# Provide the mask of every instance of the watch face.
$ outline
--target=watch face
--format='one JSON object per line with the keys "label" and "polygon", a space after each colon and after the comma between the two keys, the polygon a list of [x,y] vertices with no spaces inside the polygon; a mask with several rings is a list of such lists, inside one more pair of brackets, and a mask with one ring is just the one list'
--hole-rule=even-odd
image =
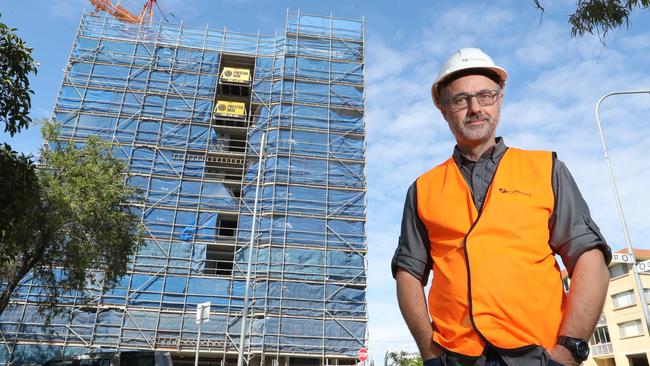
{"label": "watch face", "polygon": [[578,340],[577,340],[575,349],[577,358],[579,358],[579,361],[583,361],[587,359],[589,355],[590,351],[590,349],[588,343],[584,340],[580,339]]}

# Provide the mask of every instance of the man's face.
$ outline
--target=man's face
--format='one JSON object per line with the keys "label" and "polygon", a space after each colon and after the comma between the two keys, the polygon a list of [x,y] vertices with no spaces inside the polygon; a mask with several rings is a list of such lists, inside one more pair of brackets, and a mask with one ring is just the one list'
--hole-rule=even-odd
{"label": "man's face", "polygon": [[[480,105],[476,97],[470,98],[467,108],[458,110],[452,107],[450,103],[441,105],[441,111],[459,145],[471,145],[487,141],[495,138],[496,130],[499,120],[501,107],[503,98],[500,90],[495,103],[489,106],[485,105]],[[441,99],[443,102],[455,97],[464,95],[475,94],[488,90],[498,90],[498,85],[493,80],[481,75],[467,75],[453,81],[441,90]]]}

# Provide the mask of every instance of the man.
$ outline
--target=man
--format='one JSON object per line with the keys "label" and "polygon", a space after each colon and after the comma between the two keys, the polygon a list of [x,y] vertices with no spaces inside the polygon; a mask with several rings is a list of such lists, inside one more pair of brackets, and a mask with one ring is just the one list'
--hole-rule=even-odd
{"label": "man", "polygon": [[[432,96],[457,142],[451,158],[419,177],[408,190],[403,216],[400,239],[392,263],[400,309],[426,365],[509,365],[579,364],[587,358],[589,351],[587,342],[601,313],[609,280],[607,265],[611,259],[611,251],[590,216],[588,208],[567,168],[552,152],[507,148],[502,138],[496,136],[507,76],[506,70],[495,65],[490,57],[475,47],[458,50],[444,65],[432,86]],[[559,254],[571,278],[570,291],[565,295],[555,254]],[[432,269],[433,275],[428,301],[428,312],[423,290]]]}

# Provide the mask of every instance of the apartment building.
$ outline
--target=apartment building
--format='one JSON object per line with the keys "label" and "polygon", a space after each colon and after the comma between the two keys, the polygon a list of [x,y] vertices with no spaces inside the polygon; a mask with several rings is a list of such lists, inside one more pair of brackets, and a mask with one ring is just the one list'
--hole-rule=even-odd
{"label": "apartment building", "polygon": [[[649,305],[641,302],[630,264],[612,262],[609,267],[611,278],[603,312],[596,328],[590,340],[591,353],[589,358],[583,365],[590,366],[648,366],[650,358],[650,338],[641,307]],[[644,272],[641,276],[646,299],[650,299],[650,272]],[[650,259],[650,250],[635,249],[634,254],[638,262]],[[622,250],[617,253],[627,253],[627,250]]]}

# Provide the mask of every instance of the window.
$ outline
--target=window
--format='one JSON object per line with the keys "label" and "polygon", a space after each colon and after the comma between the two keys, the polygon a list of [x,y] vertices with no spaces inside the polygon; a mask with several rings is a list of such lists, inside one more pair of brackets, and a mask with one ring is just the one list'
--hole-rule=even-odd
{"label": "window", "polygon": [[206,260],[204,272],[205,274],[217,276],[222,275],[226,276],[231,274],[232,272],[234,256],[234,246],[226,246],[215,243],[207,244],[206,253]]}
{"label": "window", "polygon": [[626,355],[627,360],[629,365],[632,366],[649,366],[648,358],[645,353],[640,353],[638,354]]}
{"label": "window", "polygon": [[605,326],[607,325],[607,321],[604,313],[601,313],[601,314],[598,320],[597,325],[598,326]]}
{"label": "window", "polygon": [[620,336],[622,338],[636,336],[643,334],[642,323],[640,319],[635,320],[626,322],[618,324]]}
{"label": "window", "polygon": [[618,293],[611,296],[612,297],[613,305],[614,309],[617,309],[630,306],[636,304],[636,299],[634,295],[634,290],[629,290],[624,292]]}
{"label": "window", "polygon": [[610,343],[611,341],[607,326],[603,326],[598,326],[595,330],[590,340],[590,344],[594,345],[601,344]]}
{"label": "window", "polygon": [[206,259],[204,273],[210,275],[218,276],[222,275],[227,276],[232,274],[235,247],[231,244],[236,236],[238,221],[238,216],[219,213],[218,216],[216,231],[217,235],[217,242],[208,244],[206,250]]}
{"label": "window", "polygon": [[238,224],[238,220],[237,216],[229,216],[225,214],[220,214],[218,217],[217,235],[224,237],[234,237],[237,229]]}
{"label": "window", "polygon": [[621,276],[627,274],[629,271],[629,267],[627,263],[618,263],[609,267],[610,277],[611,278],[613,278]]}
{"label": "window", "polygon": [[650,288],[644,288],[644,292],[647,303],[650,304]]}
{"label": "window", "polygon": [[613,350],[609,333],[606,325],[599,325],[595,330],[589,342],[592,356],[598,356],[612,354]]}

